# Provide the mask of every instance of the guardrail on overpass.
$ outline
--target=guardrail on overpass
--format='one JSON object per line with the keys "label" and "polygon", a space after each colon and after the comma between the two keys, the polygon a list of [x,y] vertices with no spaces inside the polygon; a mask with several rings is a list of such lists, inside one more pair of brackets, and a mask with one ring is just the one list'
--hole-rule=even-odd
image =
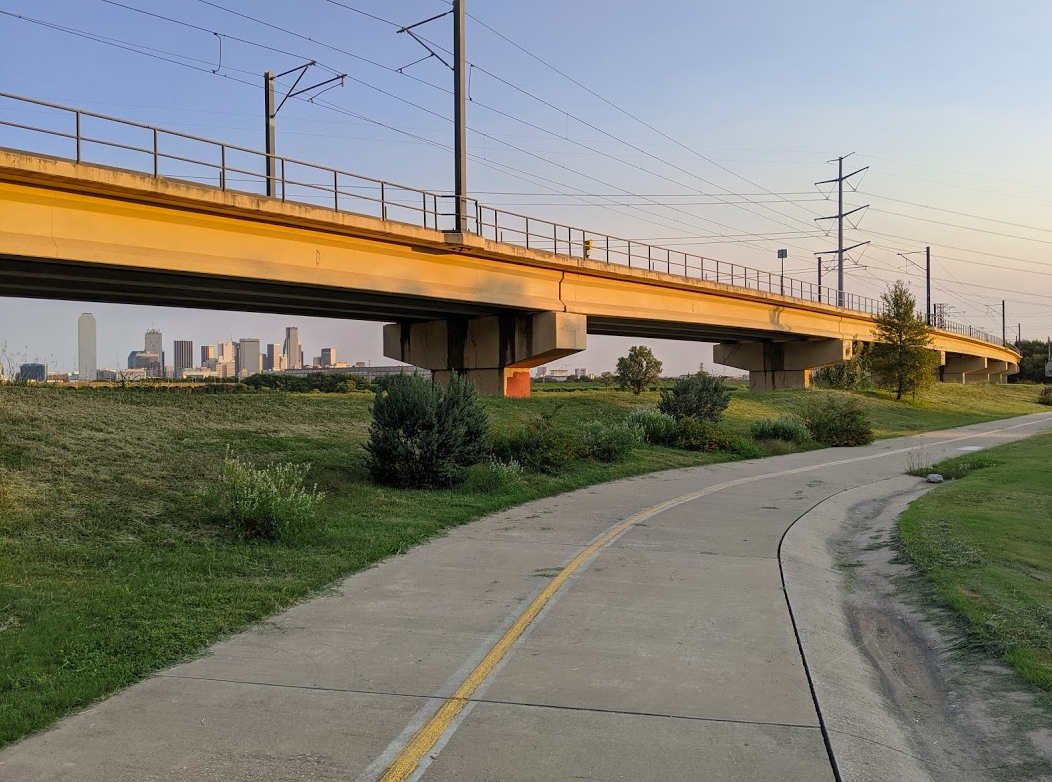
{"label": "guardrail on overpass", "polygon": [[[150,125],[0,91],[0,146],[82,162],[113,166],[161,177],[214,186],[220,189],[264,195],[267,183],[265,152]],[[537,218],[488,206],[472,199],[468,222],[472,233],[495,241],[628,267],[673,274],[844,307],[857,313],[880,314],[882,301],[762,270]],[[451,224],[454,197],[274,154],[272,191],[278,200],[300,202],[440,230]],[[970,325],[940,320],[937,328],[1004,346],[1002,338]],[[4,113],[38,113],[37,124],[6,119]]]}

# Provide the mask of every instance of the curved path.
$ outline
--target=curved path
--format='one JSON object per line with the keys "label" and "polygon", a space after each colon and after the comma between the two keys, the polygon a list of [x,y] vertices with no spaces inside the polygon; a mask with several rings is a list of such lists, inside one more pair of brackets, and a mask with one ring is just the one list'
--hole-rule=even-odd
{"label": "curved path", "polygon": [[781,576],[780,545],[786,530],[808,510],[842,491],[903,474],[908,454],[922,448],[931,462],[975,445],[986,447],[1052,428],[1052,414],[1043,414],[892,440],[856,449],[834,449],[661,473],[586,489],[491,516],[346,580],[339,588],[213,647],[203,658],[171,669],[0,753],[0,778],[6,780],[136,780],[444,780],[510,782],[517,780],[835,780],[839,779]]}

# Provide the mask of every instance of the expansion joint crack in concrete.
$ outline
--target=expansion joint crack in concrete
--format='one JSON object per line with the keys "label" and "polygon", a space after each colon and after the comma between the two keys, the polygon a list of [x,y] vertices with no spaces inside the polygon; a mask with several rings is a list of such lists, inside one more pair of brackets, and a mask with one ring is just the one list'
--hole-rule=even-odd
{"label": "expansion joint crack in concrete", "polygon": [[[704,722],[811,730],[819,730],[819,726],[814,724],[699,716],[670,713],[555,704],[487,698],[470,697],[457,699],[467,703],[511,706],[540,709],[626,716],[652,717],[693,722]],[[283,688],[300,690],[423,700],[447,700],[441,696],[402,692],[280,683],[213,677],[191,676],[164,673],[155,675],[159,678],[177,679],[263,687]]]}

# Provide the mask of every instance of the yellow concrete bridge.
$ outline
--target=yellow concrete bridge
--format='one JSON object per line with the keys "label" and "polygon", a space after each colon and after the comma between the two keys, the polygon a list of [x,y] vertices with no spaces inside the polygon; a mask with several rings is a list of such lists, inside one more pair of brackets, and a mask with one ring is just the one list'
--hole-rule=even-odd
{"label": "yellow concrete bridge", "polygon": [[[285,158],[275,158],[273,198],[248,192],[264,183],[263,153],[161,129],[0,93],[0,109],[23,102],[70,119],[65,130],[56,122],[34,126],[0,119],[0,295],[264,312],[384,321],[384,355],[433,370],[439,378],[453,370],[467,373],[485,394],[529,395],[529,368],[586,349],[587,333],[716,342],[715,362],[748,370],[753,391],[807,385],[811,370],[850,358],[859,345],[871,341],[879,302],[745,267],[564,226],[475,204],[470,233],[442,231],[444,196]],[[932,344],[941,359],[940,379],[953,382],[1001,382],[1018,370],[1019,354],[996,337],[965,326],[940,323]],[[104,138],[85,129],[91,124],[123,130]],[[117,156],[120,167],[101,165]]]}

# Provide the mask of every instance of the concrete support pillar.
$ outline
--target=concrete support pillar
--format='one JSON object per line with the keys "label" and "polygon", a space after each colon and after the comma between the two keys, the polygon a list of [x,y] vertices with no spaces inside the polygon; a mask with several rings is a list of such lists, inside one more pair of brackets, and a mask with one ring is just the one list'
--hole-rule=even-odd
{"label": "concrete support pillar", "polygon": [[584,350],[586,346],[586,316],[562,312],[542,312],[470,319],[465,318],[416,323],[387,324],[384,328],[384,356],[431,370],[437,382],[446,383],[452,371],[466,375],[483,395],[527,397],[531,394],[529,369]]}
{"label": "concrete support pillar", "polygon": [[988,376],[987,359],[979,356],[955,355],[948,355],[944,366],[942,367],[940,379],[944,382],[964,384],[986,382]]}
{"label": "concrete support pillar", "polygon": [[716,363],[749,371],[750,392],[758,392],[809,386],[811,370],[851,359],[854,353],[854,344],[851,340],[831,339],[791,342],[763,342],[732,344],[719,344],[714,346],[714,359]]}

